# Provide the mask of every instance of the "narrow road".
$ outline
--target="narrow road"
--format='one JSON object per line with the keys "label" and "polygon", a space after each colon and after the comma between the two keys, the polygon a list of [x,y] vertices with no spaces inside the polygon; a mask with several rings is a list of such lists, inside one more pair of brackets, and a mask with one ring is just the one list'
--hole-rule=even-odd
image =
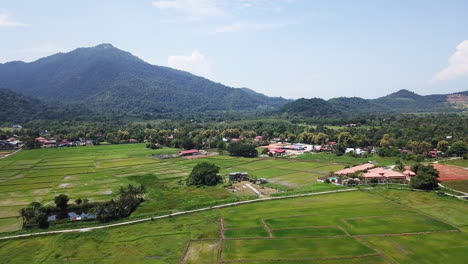
{"label": "narrow road", "polygon": [[18,238],[24,238],[43,235],[55,234],[77,232],[85,232],[112,227],[122,226],[144,222],[160,219],[168,218],[173,216],[190,214],[194,213],[199,212],[228,207],[265,201],[286,199],[319,195],[335,193],[354,191],[358,191],[357,187],[352,189],[336,190],[332,191],[328,191],[313,193],[309,193],[293,195],[276,197],[268,197],[231,203],[214,206],[198,209],[179,212],[174,213],[160,216],[151,217],[135,220],[128,221],[119,223],[97,226],[85,228],[71,229],[52,231],[25,234],[0,237],[0,240],[4,240]]}
{"label": "narrow road", "polygon": [[438,183],[439,186],[443,188],[447,189],[451,191],[463,194],[464,195],[457,195],[446,193],[444,194],[451,196],[456,197],[460,199],[464,199],[468,198],[468,193],[467,193],[460,191],[449,188],[445,186],[440,183]]}
{"label": "narrow road", "polygon": [[265,196],[259,192],[259,191],[249,184],[248,183],[244,185],[246,186],[254,192],[257,196],[261,198],[261,197]]}

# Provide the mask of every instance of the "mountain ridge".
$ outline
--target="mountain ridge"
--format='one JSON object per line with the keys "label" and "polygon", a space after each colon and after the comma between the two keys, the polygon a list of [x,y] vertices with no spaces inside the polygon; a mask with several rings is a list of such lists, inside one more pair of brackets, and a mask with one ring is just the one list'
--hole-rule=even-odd
{"label": "mountain ridge", "polygon": [[[312,98],[308,99],[302,98],[286,104],[281,108],[280,112],[286,112],[292,114],[297,114],[306,117],[311,117],[320,110],[315,108],[319,107],[328,109],[324,116],[338,116],[343,115],[348,116],[354,114],[385,113],[401,113],[424,112],[458,112],[468,110],[464,104],[459,102],[463,96],[468,96],[468,91],[463,91],[455,93],[445,94],[421,95],[402,88],[401,90],[375,99],[365,99],[358,97],[339,97],[330,99],[326,101],[318,98]],[[449,100],[452,95],[462,95],[455,104]]]}
{"label": "mountain ridge", "polygon": [[282,98],[269,97],[258,93],[251,93],[241,89],[229,87],[189,73],[167,67],[152,65],[129,53],[116,48],[110,44],[102,44],[97,46],[88,48],[79,48],[67,53],[58,53],[29,63],[13,62],[0,64],[0,86],[45,101],[51,101],[58,100],[69,103],[83,103],[94,109],[102,111],[111,108],[126,112],[138,114],[147,114],[184,111],[204,111],[253,110],[259,108],[272,108],[281,106],[289,100]]}

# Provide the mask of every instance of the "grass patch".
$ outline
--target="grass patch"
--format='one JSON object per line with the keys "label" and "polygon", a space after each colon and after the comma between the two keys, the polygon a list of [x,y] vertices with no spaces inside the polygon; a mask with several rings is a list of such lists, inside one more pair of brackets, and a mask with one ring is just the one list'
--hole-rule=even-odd
{"label": "grass patch", "polygon": [[449,181],[443,182],[443,185],[451,189],[452,189],[463,192],[468,193],[468,180],[460,180],[458,181]]}
{"label": "grass patch", "polygon": [[468,234],[463,232],[458,232],[454,233],[442,233],[425,235],[413,236],[376,237],[367,237],[363,240],[370,242],[372,246],[378,248],[387,256],[398,263],[466,263],[468,248]]}
{"label": "grass patch", "polygon": [[441,163],[449,165],[452,165],[462,167],[468,167],[468,159],[455,159],[451,160],[441,161]]}
{"label": "grass patch", "polygon": [[269,233],[265,229],[264,227],[255,227],[255,228],[235,229],[231,229],[225,230],[225,237],[228,238],[257,238],[261,237],[262,238],[269,237]]}
{"label": "grass patch", "polygon": [[234,260],[269,260],[314,259],[321,258],[318,256],[327,256],[328,258],[339,257],[350,257],[370,254],[374,254],[375,251],[358,242],[354,238],[348,237],[322,237],[318,238],[294,238],[254,240],[229,240],[225,241],[221,259],[225,261]]}
{"label": "grass patch", "polygon": [[274,237],[303,237],[324,236],[337,236],[346,235],[346,234],[343,230],[338,228],[339,227],[315,227],[311,228],[303,228],[285,229],[273,230],[272,232]]}
{"label": "grass patch", "polygon": [[186,264],[209,264],[216,263],[217,259],[218,250],[219,244],[219,240],[212,240],[208,241],[190,241],[190,245],[184,258],[181,263]]}
{"label": "grass patch", "polygon": [[347,219],[342,220],[348,225],[347,230],[352,234],[357,235],[380,234],[393,234],[402,233],[423,232],[438,231],[457,230],[452,226],[441,222],[433,218],[422,215],[412,214],[405,215],[399,214],[400,215],[386,216],[366,217]]}

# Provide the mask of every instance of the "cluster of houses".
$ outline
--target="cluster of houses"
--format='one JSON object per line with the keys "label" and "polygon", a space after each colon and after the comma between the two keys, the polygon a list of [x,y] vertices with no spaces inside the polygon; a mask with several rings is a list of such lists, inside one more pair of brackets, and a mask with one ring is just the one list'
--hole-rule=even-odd
{"label": "cluster of houses", "polygon": [[69,141],[66,139],[59,141],[54,137],[49,137],[51,138],[47,139],[43,137],[38,137],[34,139],[44,148],[63,147],[79,146],[92,145],[93,141],[89,139],[87,140],[81,139],[74,141]]}
{"label": "cluster of houses", "polygon": [[[330,142],[325,145],[316,145],[299,143],[293,144],[286,144],[278,142],[273,141],[272,143],[266,146],[260,148],[268,148],[268,154],[272,156],[280,156],[295,155],[302,154],[308,152],[332,152],[333,148],[336,144],[336,142]],[[360,149],[358,153],[362,153]],[[354,148],[353,150],[357,151]]]}
{"label": "cluster of houses", "polygon": [[5,150],[10,150],[19,148],[22,144],[23,143],[14,137],[11,137],[6,140],[0,140],[0,149]]}
{"label": "cluster of houses", "polygon": [[[224,138],[221,140],[224,142],[237,142],[242,140],[246,138],[244,136],[240,136],[237,138],[230,138],[232,139]],[[254,139],[255,142],[261,142],[263,139],[263,137],[261,136],[256,136]]]}
{"label": "cluster of houses", "polygon": [[[343,169],[336,172],[331,176],[327,178],[331,183],[346,185],[352,180],[354,184],[373,183],[401,183],[406,184],[411,182],[412,177],[417,176],[414,172],[407,169],[402,172],[394,170],[389,167],[377,167],[369,162],[364,164],[348,168]],[[320,179],[321,182],[327,179]]]}

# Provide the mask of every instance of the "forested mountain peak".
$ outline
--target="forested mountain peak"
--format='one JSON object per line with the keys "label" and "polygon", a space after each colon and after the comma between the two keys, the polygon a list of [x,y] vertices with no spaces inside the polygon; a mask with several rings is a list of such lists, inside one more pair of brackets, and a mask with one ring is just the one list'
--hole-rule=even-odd
{"label": "forested mountain peak", "polygon": [[249,110],[281,106],[288,101],[282,98],[274,98],[249,90],[229,87],[189,73],[167,67],[152,65],[129,53],[119,49],[110,44],[101,44],[95,47],[79,48],[67,53],[59,53],[28,63],[19,62],[0,64],[0,86],[36,98],[48,101],[59,101],[69,103],[83,103],[96,110],[116,111],[138,115],[145,114],[191,111],[204,111]]}

